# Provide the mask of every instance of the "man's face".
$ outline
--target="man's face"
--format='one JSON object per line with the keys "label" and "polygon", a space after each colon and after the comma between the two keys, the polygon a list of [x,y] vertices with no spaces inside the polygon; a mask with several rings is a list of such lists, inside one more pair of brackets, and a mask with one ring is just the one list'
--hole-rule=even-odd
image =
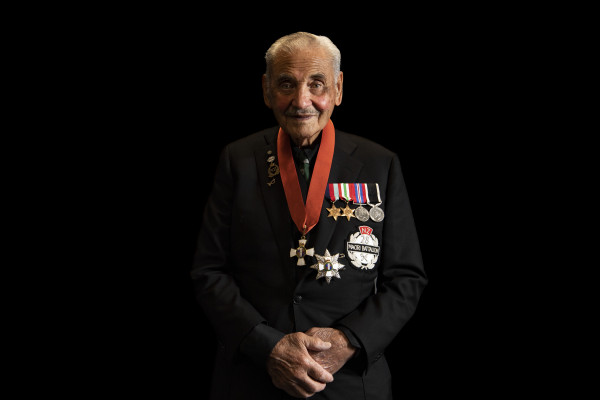
{"label": "man's face", "polygon": [[313,142],[329,120],[335,106],[341,104],[343,75],[340,71],[336,84],[334,74],[333,63],[326,50],[320,47],[303,49],[292,55],[279,55],[273,63],[269,85],[267,85],[266,76],[263,76],[263,92],[266,105],[273,110],[276,119],[285,132],[299,145],[307,145]]}

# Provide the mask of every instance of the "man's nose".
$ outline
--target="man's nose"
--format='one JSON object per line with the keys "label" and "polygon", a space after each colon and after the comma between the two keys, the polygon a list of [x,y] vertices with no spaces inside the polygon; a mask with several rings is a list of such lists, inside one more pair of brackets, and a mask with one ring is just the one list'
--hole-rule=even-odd
{"label": "man's nose", "polygon": [[312,105],[311,94],[310,89],[304,85],[300,85],[297,89],[294,96],[293,100],[292,105],[299,109],[304,109],[309,107]]}

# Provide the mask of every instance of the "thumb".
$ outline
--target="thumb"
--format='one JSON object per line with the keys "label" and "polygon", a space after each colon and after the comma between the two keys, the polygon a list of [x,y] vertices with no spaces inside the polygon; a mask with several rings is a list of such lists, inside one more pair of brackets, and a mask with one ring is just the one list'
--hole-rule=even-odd
{"label": "thumb", "polygon": [[331,348],[331,343],[329,342],[324,341],[319,338],[315,336],[312,336],[304,335],[304,343],[307,349],[309,350],[318,351],[322,351],[327,350]]}

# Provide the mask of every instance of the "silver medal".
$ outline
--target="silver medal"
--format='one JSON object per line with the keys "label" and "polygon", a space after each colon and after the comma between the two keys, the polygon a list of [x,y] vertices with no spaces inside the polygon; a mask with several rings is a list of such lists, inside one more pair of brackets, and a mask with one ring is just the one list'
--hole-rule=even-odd
{"label": "silver medal", "polygon": [[370,214],[368,210],[360,205],[354,210],[354,214],[356,218],[362,222],[365,222],[369,220],[370,216]]}
{"label": "silver medal", "polygon": [[[372,220],[376,222],[381,222],[384,218],[384,213],[382,209],[378,206],[382,203],[380,195],[378,183],[375,183],[378,204],[371,204],[369,198],[369,192],[367,188],[366,196],[367,200],[367,204],[373,208],[369,211],[369,215]],[[370,183],[366,187],[370,186],[372,187]]]}
{"label": "silver medal", "polygon": [[384,218],[384,214],[383,210],[376,205],[373,205],[371,209],[368,214],[373,221],[377,222],[381,222]]}

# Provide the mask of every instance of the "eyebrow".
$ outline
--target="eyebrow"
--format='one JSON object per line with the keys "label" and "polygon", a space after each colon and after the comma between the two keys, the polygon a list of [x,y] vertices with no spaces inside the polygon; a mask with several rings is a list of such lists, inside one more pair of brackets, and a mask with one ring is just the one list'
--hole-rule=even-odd
{"label": "eyebrow", "polygon": [[282,73],[284,74],[281,74],[277,77],[276,82],[278,83],[286,81],[294,81],[296,80],[295,77],[289,74]]}
{"label": "eyebrow", "polygon": [[[280,83],[286,81],[297,81],[295,77],[293,75],[285,73],[281,73],[278,77],[277,76],[276,83]],[[325,74],[321,73],[316,73],[309,76],[310,81],[311,80],[320,80],[326,82],[327,78]]]}

